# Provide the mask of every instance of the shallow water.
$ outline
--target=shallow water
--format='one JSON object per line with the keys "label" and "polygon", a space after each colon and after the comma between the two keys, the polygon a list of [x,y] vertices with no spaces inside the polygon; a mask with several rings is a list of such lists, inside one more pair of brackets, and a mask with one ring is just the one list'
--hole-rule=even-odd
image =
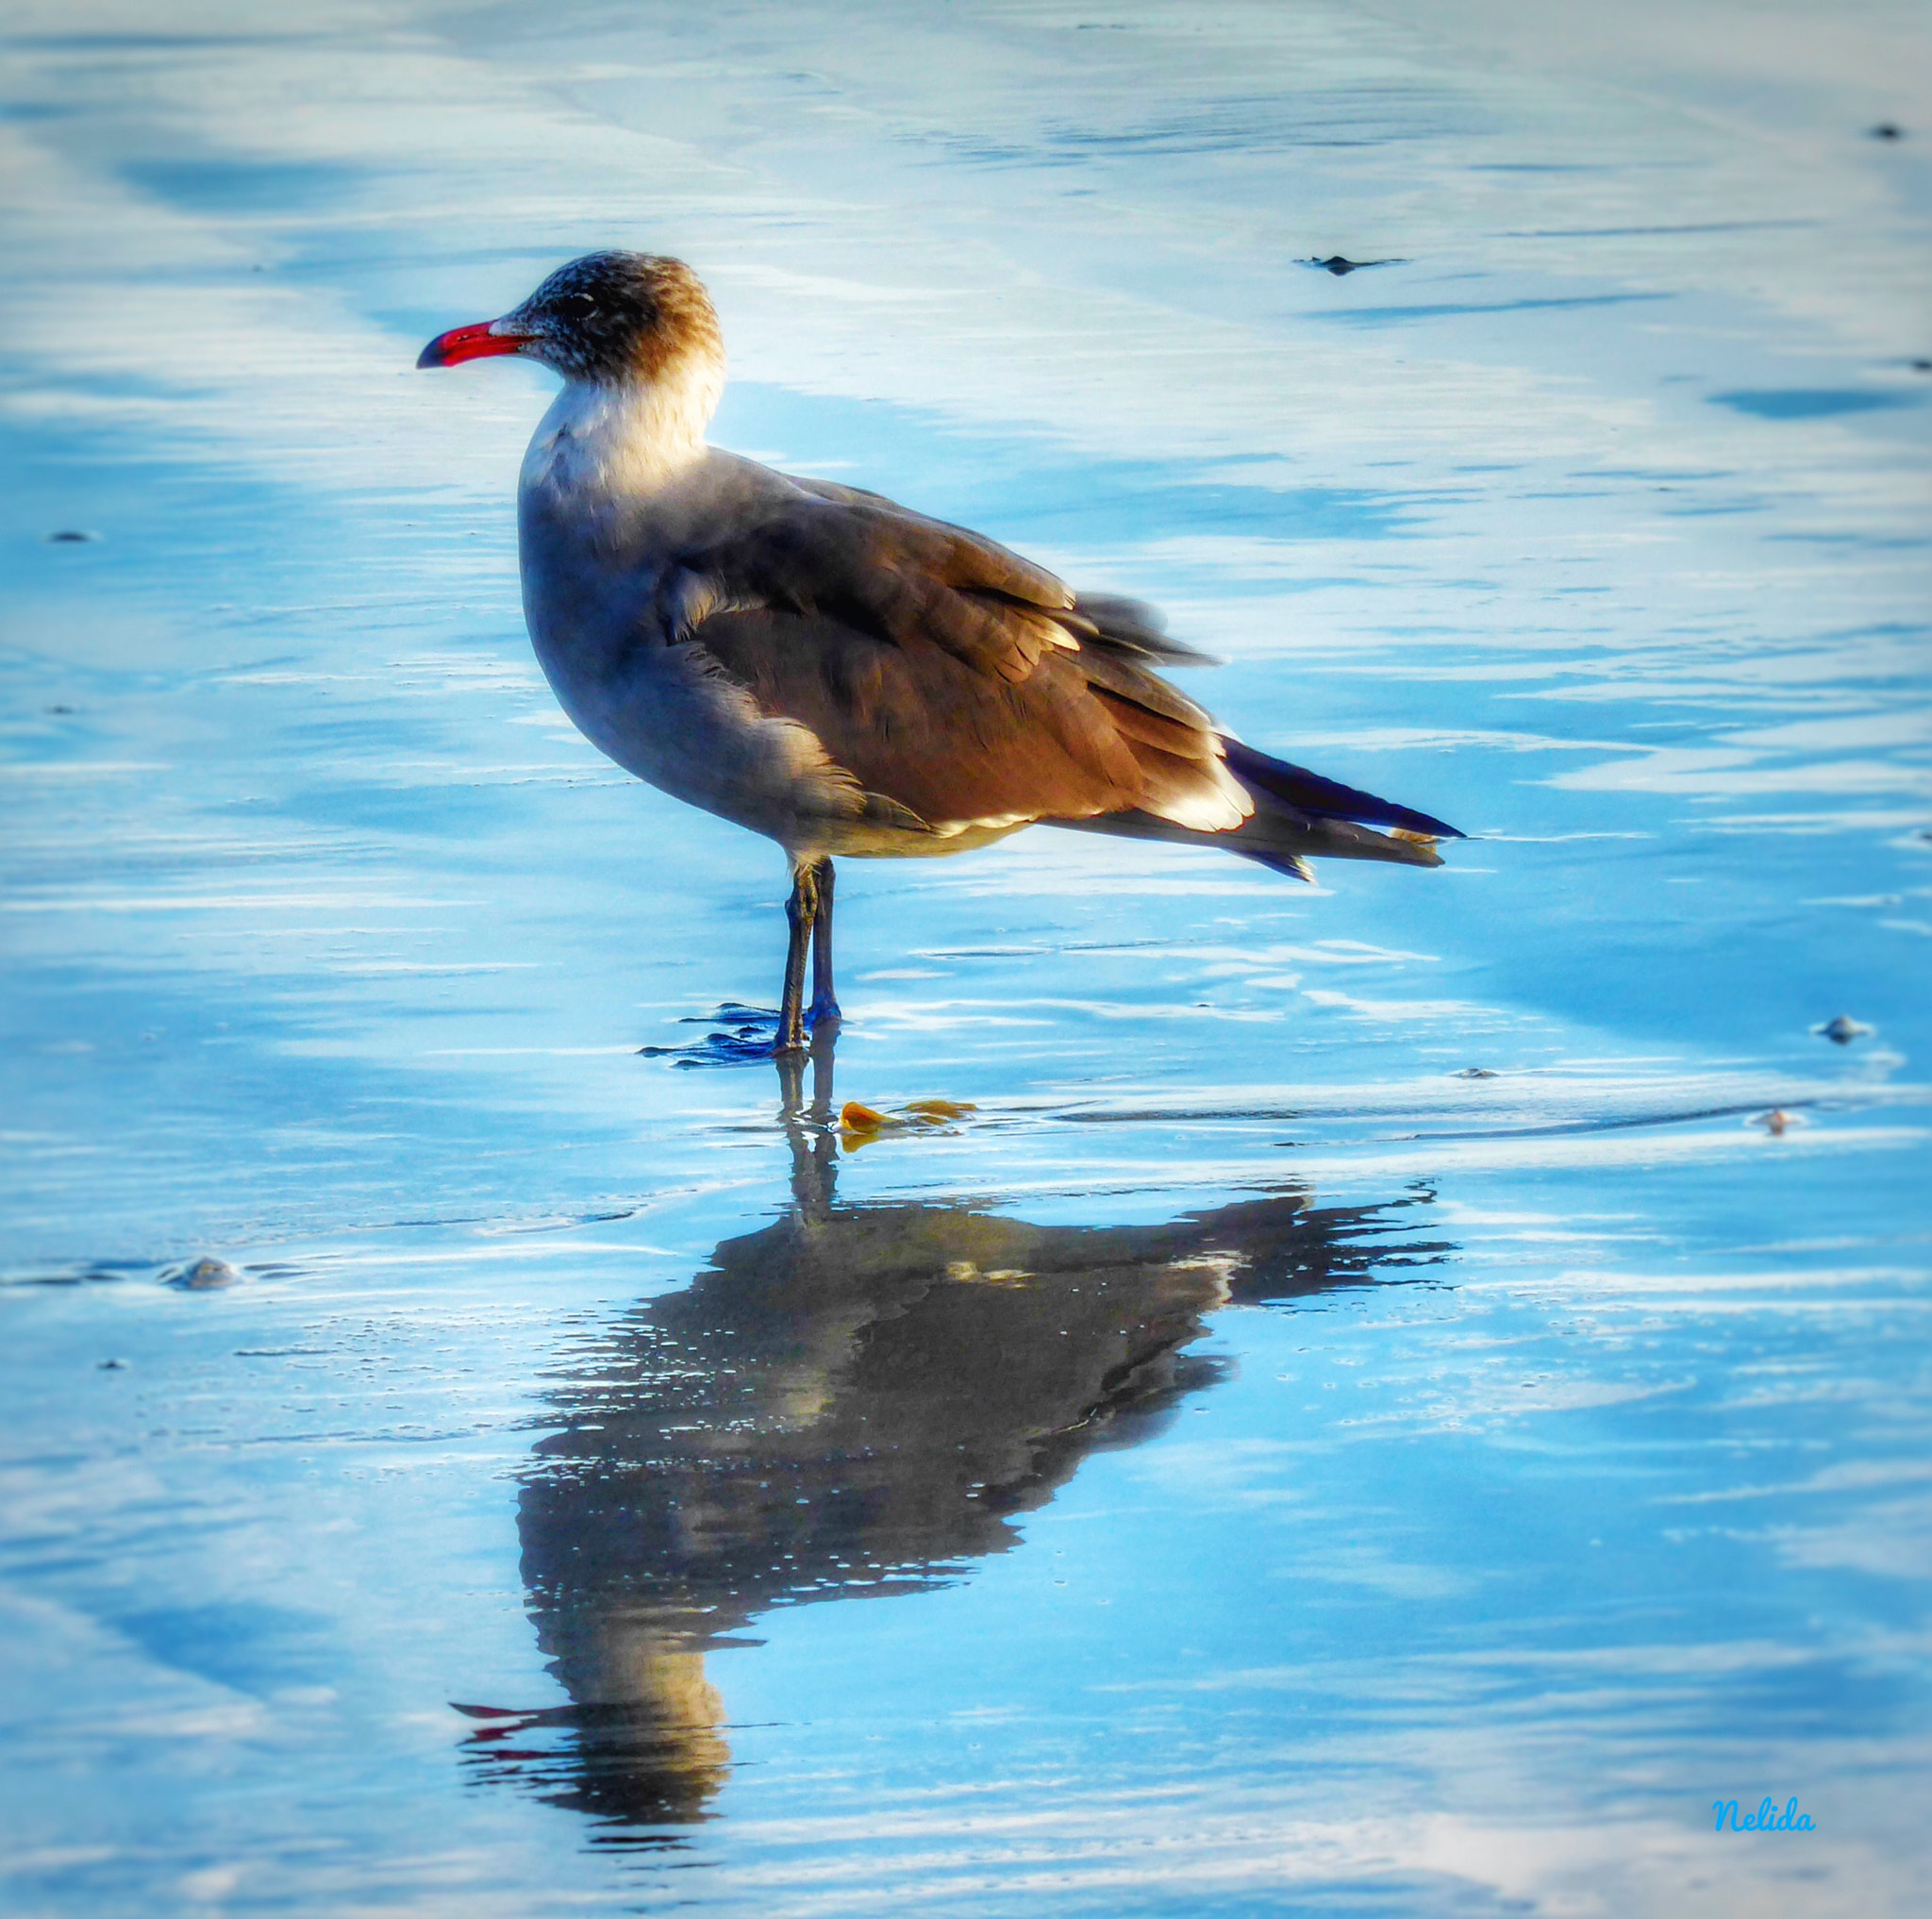
{"label": "shallow water", "polygon": [[[636,9],[324,5],[289,26],[246,7],[17,7],[7,56],[5,837],[4,1885],[21,1913],[753,1911],[1907,1913],[1927,1896],[1926,938],[1932,934],[1925,432],[1932,411],[1926,37],[1907,9],[1623,8],[1603,26],[1507,5],[1278,8]],[[783,941],[774,850],[624,779],[568,729],[521,636],[508,494],[544,376],[524,366],[413,375],[422,338],[511,304],[558,259],[612,242],[681,252],[715,288],[737,375],[714,437],[982,526],[1087,583],[1145,594],[1228,664],[1186,683],[1249,739],[1463,825],[1441,874],[1330,865],[1306,889],[1222,858],[1038,831],[967,859],[841,871],[842,1035],[797,1087],[764,1063],[703,1064],[719,1008],[770,1005]],[[1713,1833],[1713,1802],[1771,1797],[1810,1831]],[[966,1109],[855,1133],[835,1113],[926,1098]]]}

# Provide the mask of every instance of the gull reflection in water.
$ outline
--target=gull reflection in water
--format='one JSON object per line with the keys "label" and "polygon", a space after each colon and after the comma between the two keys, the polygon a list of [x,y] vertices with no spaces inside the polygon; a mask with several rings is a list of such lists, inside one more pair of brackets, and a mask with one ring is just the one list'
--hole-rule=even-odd
{"label": "gull reflection in water", "polygon": [[1379,1206],[1319,1208],[1304,1186],[1151,1226],[1035,1226],[966,1203],[837,1203],[829,1040],[813,1056],[813,1100],[802,1107],[799,1069],[781,1069],[794,1203],[772,1225],[721,1243],[689,1288],[647,1301],[614,1323],[592,1354],[549,1395],[558,1428],[539,1443],[519,1503],[522,1570],[540,1642],[572,1703],[536,1711],[470,1705],[469,1758],[599,1819],[607,1840],[651,1844],[705,1815],[732,1763],[723,1703],[705,1668],[708,1649],[758,1644],[741,1629],[777,1606],[916,1592],[967,1577],[974,1562],[1019,1544],[1014,1516],[1045,1505],[1091,1452],[1136,1444],[1162,1428],[1186,1395],[1215,1384],[1228,1362],[1188,1351],[1219,1309],[1300,1299],[1441,1260],[1449,1249],[1414,1232],[1424,1192]]}

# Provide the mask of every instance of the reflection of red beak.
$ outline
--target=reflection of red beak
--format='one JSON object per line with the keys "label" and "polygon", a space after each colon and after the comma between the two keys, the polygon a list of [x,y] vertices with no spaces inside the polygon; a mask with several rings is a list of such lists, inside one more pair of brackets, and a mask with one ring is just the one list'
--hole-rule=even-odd
{"label": "reflection of red beak", "polygon": [[514,331],[495,332],[498,322],[484,322],[454,328],[434,338],[424,347],[416,364],[419,369],[453,366],[475,359],[515,354],[531,336]]}

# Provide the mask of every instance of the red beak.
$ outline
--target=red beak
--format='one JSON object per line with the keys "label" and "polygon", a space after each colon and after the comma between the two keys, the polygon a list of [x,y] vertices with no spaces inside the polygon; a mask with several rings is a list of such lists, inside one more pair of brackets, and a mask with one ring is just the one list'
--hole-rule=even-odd
{"label": "red beak", "polygon": [[424,347],[416,364],[419,369],[452,366],[481,358],[516,354],[530,336],[521,333],[493,331],[500,322],[483,322],[454,328],[434,338]]}

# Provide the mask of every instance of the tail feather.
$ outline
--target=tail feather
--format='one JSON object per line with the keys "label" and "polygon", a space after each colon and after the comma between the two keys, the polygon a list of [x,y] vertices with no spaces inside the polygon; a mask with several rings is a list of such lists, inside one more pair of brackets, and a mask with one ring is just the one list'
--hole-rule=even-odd
{"label": "tail feather", "polygon": [[1443,863],[1429,840],[1464,837],[1444,822],[1266,756],[1232,739],[1225,741],[1227,766],[1255,799],[1255,812],[1236,828],[1221,831],[1200,830],[1141,809],[1046,823],[1124,838],[1222,847],[1290,876],[1312,881],[1309,858],[1336,858],[1436,867]]}
{"label": "tail feather", "polygon": [[1219,848],[1246,858],[1290,876],[1311,881],[1314,876],[1306,863],[1310,858],[1336,858],[1436,867],[1444,863],[1432,846],[1416,840],[1392,837],[1342,821],[1297,819],[1257,805],[1257,813],[1236,828],[1221,831],[1194,829],[1145,811],[1128,810],[1081,819],[1048,820],[1041,823],[1118,837]]}

